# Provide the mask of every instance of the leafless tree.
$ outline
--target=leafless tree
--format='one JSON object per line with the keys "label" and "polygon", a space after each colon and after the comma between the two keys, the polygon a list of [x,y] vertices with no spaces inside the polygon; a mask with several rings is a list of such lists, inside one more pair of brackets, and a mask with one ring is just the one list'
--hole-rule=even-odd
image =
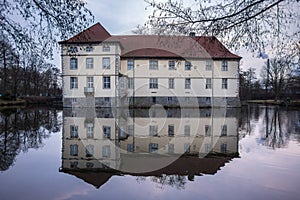
{"label": "leafless tree", "polygon": [[[177,33],[186,34],[190,32],[195,32],[201,35],[215,36],[219,38],[224,42],[231,47],[238,48],[243,47],[253,51],[262,50],[271,43],[279,45],[287,38],[299,38],[299,0],[222,0],[192,0],[188,1],[176,0],[172,0],[162,3],[155,0],[145,0],[149,6],[154,8],[154,12],[149,18],[145,25],[147,28],[156,30],[153,32],[168,33],[172,32]],[[280,41],[273,39],[277,37]],[[140,31],[143,28],[139,27]]]}
{"label": "leafless tree", "polygon": [[7,37],[11,44],[19,50],[26,52],[29,50],[34,50],[40,54],[47,57],[51,57],[53,52],[53,47],[57,45],[57,40],[61,39],[65,39],[78,32],[89,25],[93,21],[93,17],[91,11],[87,9],[85,1],[79,0],[32,0],[4,0],[0,2],[0,27],[1,33]]}

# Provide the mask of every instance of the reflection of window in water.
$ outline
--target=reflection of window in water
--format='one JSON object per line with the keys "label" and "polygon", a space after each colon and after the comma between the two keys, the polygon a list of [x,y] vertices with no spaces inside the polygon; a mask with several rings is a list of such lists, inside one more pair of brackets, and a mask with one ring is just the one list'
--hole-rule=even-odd
{"label": "reflection of window in water", "polygon": [[78,156],[78,145],[76,144],[74,145],[70,145],[70,155],[73,156]]}
{"label": "reflection of window in water", "polygon": [[173,137],[174,135],[174,125],[168,125],[168,135],[169,137]]}
{"label": "reflection of window in water", "polygon": [[111,127],[109,126],[103,126],[103,130],[104,138],[106,138],[110,139],[111,131]]}
{"label": "reflection of window in water", "polygon": [[184,128],[184,136],[189,137],[190,135],[190,125],[185,125]]}
{"label": "reflection of window in water", "polygon": [[149,146],[149,153],[154,153],[158,151],[158,144],[156,143],[150,143]]}
{"label": "reflection of window in water", "polygon": [[221,128],[221,136],[227,136],[227,125],[223,125]]}
{"label": "reflection of window in water", "polygon": [[134,126],[132,125],[128,125],[128,129],[127,127],[128,131],[128,133],[126,133],[130,136],[133,136],[134,132]]}
{"label": "reflection of window in water", "polygon": [[94,167],[94,164],[90,162],[87,162],[86,164],[86,168],[89,168],[90,169]]}
{"label": "reflection of window in water", "polygon": [[209,153],[211,150],[211,145],[212,144],[208,143],[206,144],[205,145],[205,153]]}
{"label": "reflection of window in water", "polygon": [[133,146],[134,148],[133,144],[127,144],[127,151],[129,152],[133,152],[134,150]]}
{"label": "reflection of window in water", "polygon": [[110,158],[111,150],[110,151],[110,146],[108,145],[106,145],[102,147],[102,156],[106,158]]}
{"label": "reflection of window in water", "polygon": [[222,153],[226,154],[227,152],[227,145],[228,144],[225,143],[221,144],[221,153]]}
{"label": "reflection of window in water", "polygon": [[78,138],[78,126],[74,125],[71,125],[70,128],[70,137],[73,138]]}
{"label": "reflection of window in water", "polygon": [[149,128],[149,135],[152,136],[157,136],[158,134],[158,126],[156,125],[150,125]]}
{"label": "reflection of window in water", "polygon": [[92,157],[94,153],[94,146],[92,145],[87,145],[86,148],[86,157]]}
{"label": "reflection of window in water", "polygon": [[169,154],[173,154],[174,152],[174,144],[169,143],[168,146],[168,152]]}
{"label": "reflection of window in water", "polygon": [[72,168],[73,169],[78,167],[78,162],[76,161],[74,162],[70,162],[70,168]]}
{"label": "reflection of window in water", "polygon": [[209,125],[205,125],[205,136],[211,136],[211,126]]}
{"label": "reflection of window in water", "polygon": [[94,138],[94,124],[92,123],[88,123],[87,126],[87,138]]}
{"label": "reflection of window in water", "polygon": [[186,153],[190,153],[190,144],[189,143],[185,143],[184,146],[184,152]]}

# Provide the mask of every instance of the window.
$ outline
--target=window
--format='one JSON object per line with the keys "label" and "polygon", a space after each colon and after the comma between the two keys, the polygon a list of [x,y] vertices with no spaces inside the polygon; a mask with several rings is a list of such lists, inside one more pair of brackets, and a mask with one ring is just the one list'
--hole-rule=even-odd
{"label": "window", "polygon": [[70,162],[70,168],[72,168],[73,169],[78,167],[78,162],[76,161],[74,162]]}
{"label": "window", "polygon": [[174,78],[169,78],[169,89],[174,89]]}
{"label": "window", "polygon": [[168,103],[172,103],[173,101],[173,97],[168,97],[167,100]]}
{"label": "window", "polygon": [[88,123],[87,126],[87,138],[94,138],[94,124],[92,123]]}
{"label": "window", "polygon": [[86,52],[93,52],[93,47],[89,46],[87,47],[86,48]]}
{"label": "window", "polygon": [[190,89],[191,87],[191,79],[190,78],[186,78],[185,81],[185,89]]}
{"label": "window", "polygon": [[133,70],[134,68],[134,61],[132,60],[128,60],[127,63],[127,69],[129,70]]}
{"label": "window", "polygon": [[206,89],[211,89],[212,87],[212,79],[211,78],[207,78],[206,81]]}
{"label": "window", "polygon": [[93,65],[94,61],[93,58],[86,58],[86,68],[89,69],[93,69]]}
{"label": "window", "polygon": [[109,126],[103,126],[103,133],[104,137],[110,139],[111,135],[111,127]]}
{"label": "window", "polygon": [[156,60],[150,60],[149,63],[149,69],[152,70],[158,70],[158,61]]}
{"label": "window", "polygon": [[228,71],[228,62],[226,61],[222,61],[222,69],[221,67],[222,71]]}
{"label": "window", "polygon": [[78,59],[76,58],[71,58],[70,61],[70,68],[71,70],[75,70],[78,69]]}
{"label": "window", "polygon": [[149,153],[153,153],[158,151],[158,144],[156,143],[150,143],[149,146]]}
{"label": "window", "polygon": [[185,70],[191,70],[191,62],[187,61],[185,61]]}
{"label": "window", "polygon": [[104,102],[105,104],[109,104],[110,102],[110,98],[108,97],[104,97]]}
{"label": "window", "polygon": [[102,52],[110,52],[110,46],[108,45],[104,45],[102,50],[104,51]]}
{"label": "window", "polygon": [[223,125],[221,128],[221,136],[227,136],[227,125]]}
{"label": "window", "polygon": [[153,126],[155,125],[150,125],[149,128],[149,135],[152,136],[157,136],[158,134],[158,126],[157,125]]}
{"label": "window", "polygon": [[206,97],[206,102],[207,104],[211,104],[211,97]]}
{"label": "window", "polygon": [[74,145],[70,145],[70,155],[73,156],[78,156],[78,145],[76,144]]}
{"label": "window", "polygon": [[77,103],[77,98],[72,98],[71,100],[72,104],[75,103]]}
{"label": "window", "polygon": [[186,153],[190,153],[190,144],[189,143],[185,143],[184,146],[184,152]]}
{"label": "window", "polygon": [[110,89],[111,87],[111,80],[109,76],[104,76],[103,79],[103,88],[106,89]]}
{"label": "window", "polygon": [[70,89],[78,89],[78,78],[76,77],[70,77]]}
{"label": "window", "polygon": [[110,69],[110,58],[108,57],[104,57],[103,59],[102,57],[103,69]]}
{"label": "window", "polygon": [[226,78],[222,78],[222,89],[227,89],[228,87],[228,79]]}
{"label": "window", "polygon": [[156,97],[152,97],[152,103],[156,104]]}
{"label": "window", "polygon": [[134,126],[132,125],[128,125],[128,129],[127,134],[131,136],[135,135],[134,134]]}
{"label": "window", "polygon": [[77,53],[78,52],[78,48],[77,47],[73,47],[71,46],[69,50],[70,53]]}
{"label": "window", "polygon": [[87,87],[89,88],[93,88],[94,86],[94,78],[92,77],[87,77]]}
{"label": "window", "polygon": [[189,135],[190,137],[190,125],[185,125],[184,128],[184,136],[188,137]]}
{"label": "window", "polygon": [[228,144],[225,143],[221,144],[221,153],[222,153],[226,154],[227,152],[227,145]]}
{"label": "window", "polygon": [[127,144],[127,151],[129,152],[133,152],[134,151],[134,147],[133,144]]}
{"label": "window", "polygon": [[70,134],[71,138],[78,138],[78,126],[74,125],[71,125],[70,128]]}
{"label": "window", "polygon": [[92,145],[87,145],[86,148],[86,157],[92,157],[94,153],[94,146]]}
{"label": "window", "polygon": [[110,158],[111,153],[110,148],[110,146],[108,145],[106,145],[102,147],[102,156],[105,158]]}
{"label": "window", "polygon": [[206,61],[206,71],[212,71],[212,61]]}
{"label": "window", "polygon": [[211,151],[211,145],[212,144],[208,143],[206,144],[205,145],[205,152],[208,153]]}
{"label": "window", "polygon": [[169,61],[169,70],[175,70],[175,61]]}
{"label": "window", "polygon": [[149,82],[150,80],[150,83],[149,88],[152,89],[158,89],[158,78],[150,78]]}
{"label": "window", "polygon": [[134,89],[134,79],[132,78],[128,78],[128,89]]}
{"label": "window", "polygon": [[87,162],[86,164],[86,168],[90,169],[94,167],[94,164],[90,162]]}
{"label": "window", "polygon": [[173,154],[174,152],[174,144],[169,143],[168,146],[168,152],[169,154]]}
{"label": "window", "polygon": [[209,125],[205,125],[205,136],[211,136],[211,126]]}
{"label": "window", "polygon": [[174,125],[168,125],[168,135],[169,137],[173,137],[174,135]]}

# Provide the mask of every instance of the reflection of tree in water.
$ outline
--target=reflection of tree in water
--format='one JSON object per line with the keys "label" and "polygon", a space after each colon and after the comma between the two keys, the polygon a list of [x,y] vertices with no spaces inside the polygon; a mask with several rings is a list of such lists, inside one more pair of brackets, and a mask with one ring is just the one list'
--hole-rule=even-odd
{"label": "reflection of tree in water", "polygon": [[[174,187],[178,190],[184,190],[185,188],[185,184],[187,183],[186,176],[174,175],[166,175],[164,174],[159,177],[150,177],[150,180],[153,182],[158,184],[160,188],[164,189],[163,188],[163,187],[168,186]],[[137,177],[137,181],[140,183],[146,181],[146,177]]]}
{"label": "reflection of tree in water", "polygon": [[[258,112],[262,123],[263,123],[260,127],[259,131],[260,135],[258,142],[264,145],[273,149],[286,147],[292,135],[296,138],[299,137],[297,130],[297,124],[299,121],[299,111],[295,110],[287,110],[286,108],[274,107],[260,107],[261,112]],[[258,115],[254,113],[255,116],[247,115],[246,113],[252,113],[253,110],[249,110],[246,112],[245,111],[240,122],[240,130],[244,130],[245,134],[251,135],[254,127],[257,122],[258,124],[260,120],[254,117]]]}
{"label": "reflection of tree in water", "polygon": [[17,155],[21,152],[27,152],[30,148],[37,149],[43,146],[43,140],[50,137],[51,133],[59,132],[61,125],[61,121],[58,117],[58,114],[56,110],[42,109],[12,109],[0,111],[0,171],[4,171],[8,169],[14,162]]}

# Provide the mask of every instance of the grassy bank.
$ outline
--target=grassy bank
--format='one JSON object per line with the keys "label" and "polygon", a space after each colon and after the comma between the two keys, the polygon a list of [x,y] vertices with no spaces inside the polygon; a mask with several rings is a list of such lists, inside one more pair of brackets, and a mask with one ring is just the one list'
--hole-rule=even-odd
{"label": "grassy bank", "polygon": [[0,107],[13,106],[25,105],[26,103],[26,101],[24,100],[17,100],[13,101],[3,100],[0,99]]}

